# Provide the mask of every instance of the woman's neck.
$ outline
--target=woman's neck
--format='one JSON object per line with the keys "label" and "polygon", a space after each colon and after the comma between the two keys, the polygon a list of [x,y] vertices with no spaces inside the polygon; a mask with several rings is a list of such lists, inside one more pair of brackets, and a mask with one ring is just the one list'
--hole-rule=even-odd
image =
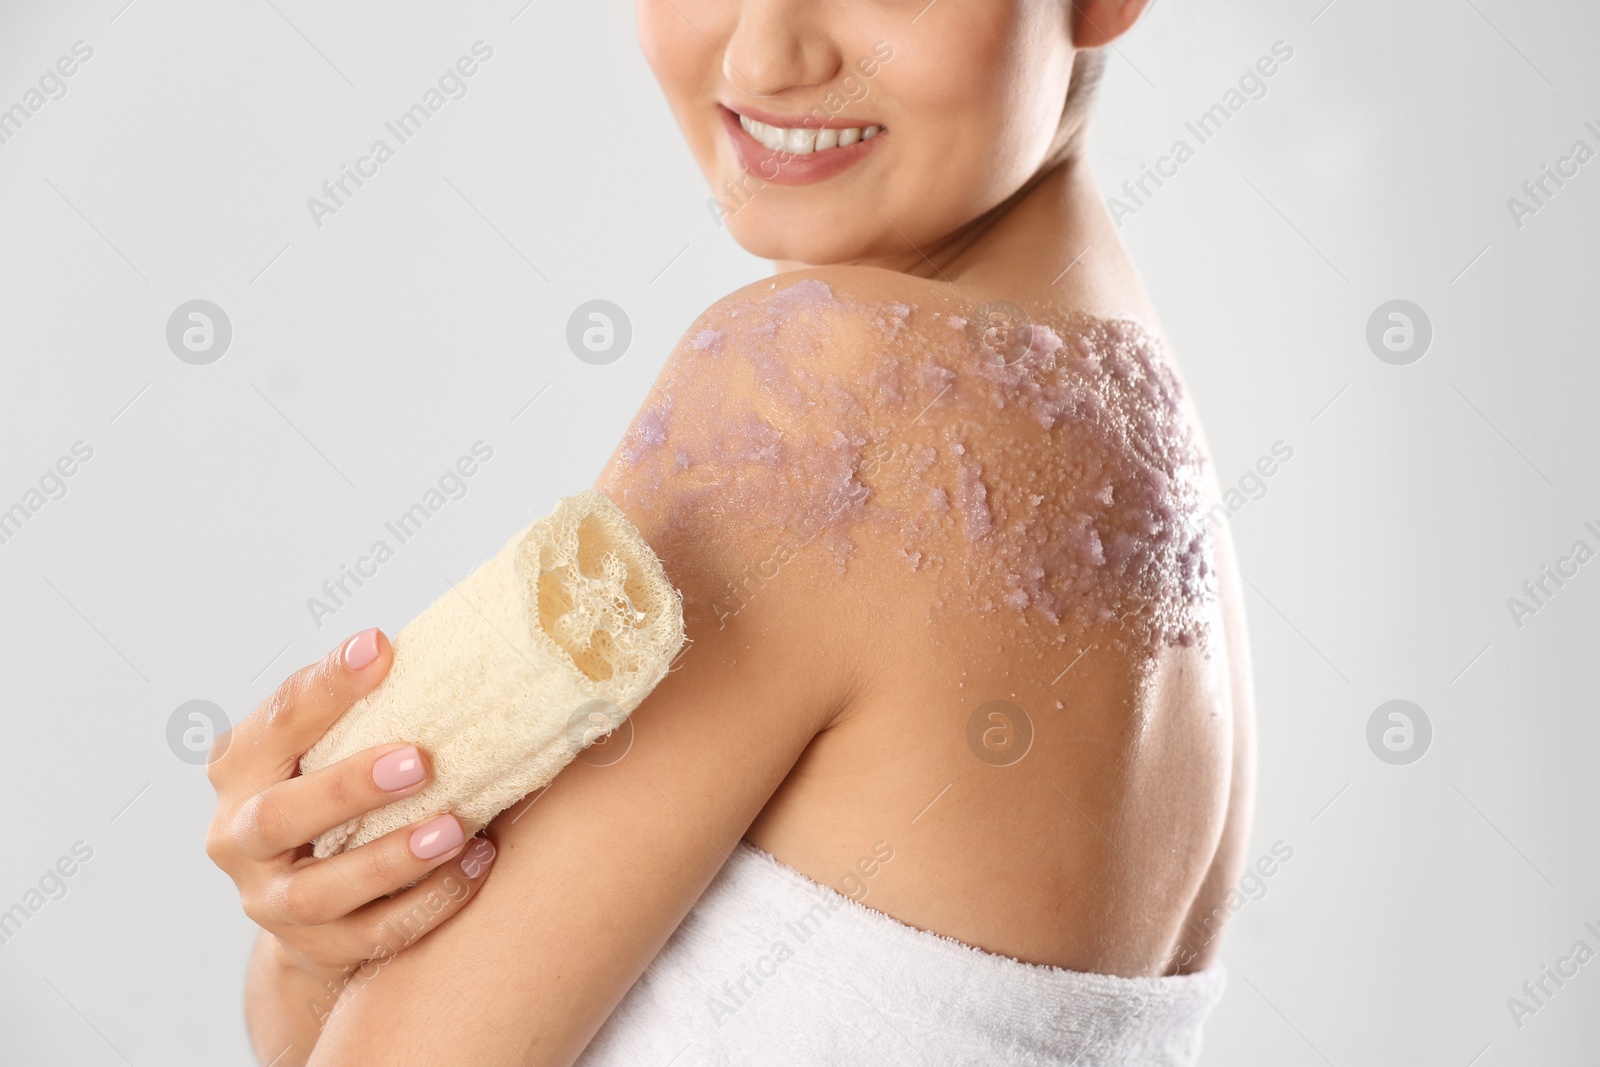
{"label": "woman's neck", "polygon": [[[1106,210],[1088,166],[1073,156],[1032,181],[1006,202],[937,241],[887,256],[863,258],[848,264],[877,267],[1020,301],[1037,300],[1103,315],[1117,315],[1152,320],[1154,314],[1137,273]],[[792,261],[774,262],[778,273],[815,266]]]}

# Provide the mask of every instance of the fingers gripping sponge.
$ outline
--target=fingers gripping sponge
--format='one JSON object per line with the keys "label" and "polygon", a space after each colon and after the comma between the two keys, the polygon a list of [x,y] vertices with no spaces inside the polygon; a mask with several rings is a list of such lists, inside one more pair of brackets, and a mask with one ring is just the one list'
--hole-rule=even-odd
{"label": "fingers gripping sponge", "polygon": [[419,745],[432,756],[434,779],[426,789],[318,836],[313,851],[318,858],[352,848],[435,813],[453,810],[470,836],[518,799],[545,785],[587,745],[619,726],[663,677],[684,640],[681,601],[652,550],[622,512],[601,493],[591,490],[567,496],[550,515],[515,535],[502,550],[408,623],[395,639],[392,669],[379,687],[354,704],[300,760],[304,774],[376,745],[402,741]]}

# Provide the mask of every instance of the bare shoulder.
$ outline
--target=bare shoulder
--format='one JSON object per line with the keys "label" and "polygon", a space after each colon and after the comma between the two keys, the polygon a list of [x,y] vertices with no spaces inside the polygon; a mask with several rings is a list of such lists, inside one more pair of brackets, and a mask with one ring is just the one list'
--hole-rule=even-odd
{"label": "bare shoulder", "polygon": [[[723,577],[805,555],[835,575],[846,575],[853,560],[871,555],[874,570],[893,566],[915,585],[928,612],[944,607],[959,618],[996,613],[1049,629],[1057,644],[1112,624],[1140,647],[1193,643],[1202,637],[1207,617],[1195,608],[1214,596],[1203,455],[1175,373],[1154,333],[1129,320],[1106,320],[1057,308],[1033,309],[874,268],[832,267],[784,275],[737,290],[701,315],[677,345],[650,396],[616,452],[604,478],[622,505],[644,512],[667,547],[684,544],[683,559],[715,553]],[[686,596],[745,598],[712,582]]]}
{"label": "bare shoulder", "polygon": [[830,268],[794,273],[752,284],[720,300],[698,316],[677,344],[599,481],[601,487],[634,517],[670,566],[678,561],[687,607],[702,606],[719,617],[749,599],[753,591],[738,587],[746,568],[794,571],[841,571],[852,553],[848,531],[866,510],[875,455],[893,431],[893,409],[923,395],[932,400],[948,382],[949,373],[930,361],[923,381],[906,381],[898,353],[919,347],[916,305],[895,295],[905,276],[868,268]]}
{"label": "bare shoulder", "polygon": [[[1236,878],[1249,787],[1247,667],[1242,674],[1213,525],[1203,441],[1169,353],[1152,325],[865,268],[833,267],[765,279],[716,302],[685,332],[601,481],[661,552],[706,645],[784,679],[783,699],[819,705],[805,753],[746,832],[749,839],[821,882],[882,846],[896,855],[870,887],[873,905],[904,921],[1026,960],[1131,975],[1205,963],[1211,947],[1181,932],[1189,913]],[[1002,893],[983,872],[1004,868],[1016,875]],[[1229,689],[1245,693],[1237,718]]]}
{"label": "bare shoulder", "polygon": [[[821,881],[887,841],[899,858],[875,884],[875,905],[906,921],[1025,959],[1126,973],[1151,973],[1175,947],[1176,931],[1217,853],[1230,795],[1228,676],[1203,448],[1178,376],[1157,334],[1146,326],[862,268],[829,268],[766,279],[720,300],[688,329],[609,466],[604,487],[647,528],[705,633],[747,632],[751,649],[801,662],[840,697],[797,766],[748,832],[750,839]],[[982,871],[1003,865],[1018,873],[1000,913]]]}

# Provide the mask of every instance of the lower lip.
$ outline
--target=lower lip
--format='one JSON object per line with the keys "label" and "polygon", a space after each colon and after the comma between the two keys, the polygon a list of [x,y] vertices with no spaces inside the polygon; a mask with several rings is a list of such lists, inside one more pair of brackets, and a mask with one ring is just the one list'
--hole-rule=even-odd
{"label": "lower lip", "polygon": [[824,181],[854,166],[875,149],[886,135],[882,132],[869,139],[841,148],[826,149],[802,155],[768,148],[752,137],[741,125],[737,114],[724,107],[719,107],[737,161],[743,170],[769,182],[780,185],[807,185]]}

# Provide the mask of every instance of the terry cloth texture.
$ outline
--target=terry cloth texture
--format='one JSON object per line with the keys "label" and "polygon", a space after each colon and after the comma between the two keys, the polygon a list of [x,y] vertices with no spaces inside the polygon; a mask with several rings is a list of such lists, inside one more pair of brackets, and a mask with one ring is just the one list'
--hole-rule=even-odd
{"label": "terry cloth texture", "polygon": [[711,885],[599,1031],[575,1067],[626,1067],[670,1063],[675,1067],[773,1067],[861,1064],[915,1067],[1044,1067],[1189,1067],[1198,1060],[1203,1022],[1222,995],[1225,979],[1220,966],[1182,976],[1126,978],[1024,963],[911,927],[813,881],[746,842],[741,841]]}
{"label": "terry cloth texture", "polygon": [[300,761],[305,774],[372,746],[393,742],[412,742],[431,754],[434,779],[425,790],[334,828],[316,839],[314,853],[319,858],[352,848],[437,812],[454,811],[469,836],[525,795],[549,783],[584,747],[616,728],[662,679],[684,641],[681,600],[651,548],[621,511],[599,491],[589,490],[563,498],[551,514],[516,534],[498,554],[444,594],[395,636],[393,666],[381,685],[351,707]]}

